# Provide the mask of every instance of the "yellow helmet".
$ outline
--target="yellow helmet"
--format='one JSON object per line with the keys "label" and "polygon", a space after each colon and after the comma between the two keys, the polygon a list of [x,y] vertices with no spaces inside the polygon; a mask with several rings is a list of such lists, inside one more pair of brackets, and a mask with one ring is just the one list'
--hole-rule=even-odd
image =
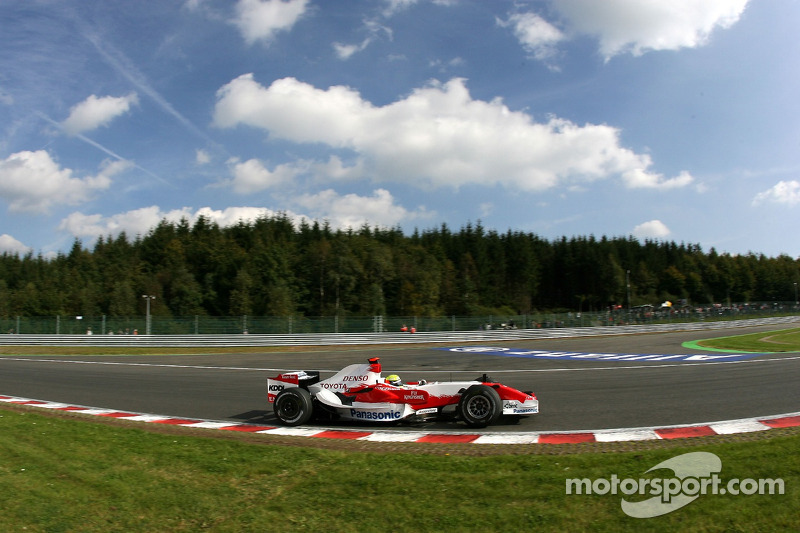
{"label": "yellow helmet", "polygon": [[385,381],[389,384],[396,386],[398,386],[402,384],[401,380],[399,376],[395,374],[393,374],[386,377]]}

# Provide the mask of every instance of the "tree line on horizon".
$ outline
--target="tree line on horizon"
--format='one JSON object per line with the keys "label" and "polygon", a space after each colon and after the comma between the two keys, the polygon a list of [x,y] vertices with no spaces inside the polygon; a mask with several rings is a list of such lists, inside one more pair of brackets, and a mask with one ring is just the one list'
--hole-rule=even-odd
{"label": "tree line on horizon", "polygon": [[616,306],[656,305],[667,300],[702,306],[720,302],[796,301],[800,262],[788,256],[767,257],[762,254],[733,255],[702,250],[699,245],[648,240],[586,236],[548,240],[531,233],[510,230],[502,234],[470,222],[455,232],[445,225],[407,235],[399,227],[334,230],[326,223],[300,223],[298,227],[284,214],[223,227],[202,216],[195,223],[162,221],[145,235],[131,239],[124,233],[99,239],[89,250],[77,238],[69,252],[50,257],[4,253],[0,259],[0,316],[143,316],[146,296],[150,296],[151,314],[167,316],[436,316],[521,315],[544,311],[597,311]]}

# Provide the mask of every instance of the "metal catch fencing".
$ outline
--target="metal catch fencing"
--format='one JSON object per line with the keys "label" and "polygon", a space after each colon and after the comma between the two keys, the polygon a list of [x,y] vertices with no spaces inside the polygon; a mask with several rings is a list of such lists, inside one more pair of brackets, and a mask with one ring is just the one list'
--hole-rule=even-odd
{"label": "metal catch fencing", "polygon": [[646,320],[621,320],[612,313],[587,316],[565,316],[549,315],[551,322],[540,322],[527,315],[495,321],[495,317],[452,317],[435,320],[409,317],[350,319],[344,324],[335,324],[326,331],[318,331],[325,323],[311,319],[295,320],[271,318],[277,322],[261,321],[247,317],[229,318],[194,317],[187,320],[171,319],[162,321],[156,318],[120,319],[77,317],[43,320],[17,318],[12,321],[0,319],[0,324],[13,326],[7,335],[0,335],[0,345],[127,346],[185,347],[190,346],[271,346],[308,345],[389,344],[461,342],[485,342],[520,339],[593,336],[681,330],[703,330],[766,324],[793,324],[800,321],[800,312],[779,312],[775,312],[723,314],[701,318],[674,315]]}
{"label": "metal catch fencing", "polygon": [[429,317],[413,316],[374,316],[368,317],[346,316],[313,317],[293,316],[284,317],[266,316],[162,316],[154,315],[123,317],[102,315],[98,316],[0,317],[0,333],[20,334],[75,335],[227,335],[256,334],[281,335],[339,333],[443,332],[621,326],[700,322],[794,315],[800,315],[800,309],[795,302],[774,302],[708,306],[704,307],[665,307],[641,306],[629,309],[616,308],[601,312],[535,313],[520,315],[446,316]]}

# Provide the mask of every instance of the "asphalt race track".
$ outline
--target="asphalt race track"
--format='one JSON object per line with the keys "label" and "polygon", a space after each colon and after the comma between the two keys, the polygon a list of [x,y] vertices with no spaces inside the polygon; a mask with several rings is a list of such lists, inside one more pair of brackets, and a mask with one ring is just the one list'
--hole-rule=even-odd
{"label": "asphalt race track", "polygon": [[[541,412],[514,425],[493,426],[490,431],[567,431],[690,424],[800,412],[800,353],[767,354],[736,361],[705,360],[691,361],[594,358],[577,359],[501,356],[478,352],[452,352],[436,347],[406,346],[377,349],[360,347],[286,353],[167,356],[0,356],[0,394],[125,411],[211,420],[276,424],[266,400],[265,380],[281,370],[294,369],[333,371],[376,355],[380,357],[385,373],[399,373],[404,380],[474,379],[485,372],[498,381],[523,390],[533,390],[539,399]],[[729,330],[518,341],[491,345],[519,350],[613,354],[722,354],[682,348],[685,341],[779,329],[773,325]],[[443,422],[425,424],[426,431],[450,431],[467,429],[463,424]],[[419,430],[419,426],[398,425],[396,431]]]}

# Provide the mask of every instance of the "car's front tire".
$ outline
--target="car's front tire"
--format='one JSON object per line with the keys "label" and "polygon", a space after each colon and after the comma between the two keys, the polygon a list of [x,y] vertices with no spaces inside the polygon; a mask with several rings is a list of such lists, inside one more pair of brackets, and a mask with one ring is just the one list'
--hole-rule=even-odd
{"label": "car's front tire", "polygon": [[290,426],[298,426],[306,423],[313,417],[313,402],[310,394],[307,390],[297,387],[292,387],[284,390],[277,395],[273,405],[274,415],[284,424]]}
{"label": "car's front tire", "polygon": [[458,404],[458,413],[460,418],[465,421],[468,426],[475,428],[482,428],[495,423],[502,413],[502,401],[497,391],[490,387],[485,385],[473,385],[464,392]]}

